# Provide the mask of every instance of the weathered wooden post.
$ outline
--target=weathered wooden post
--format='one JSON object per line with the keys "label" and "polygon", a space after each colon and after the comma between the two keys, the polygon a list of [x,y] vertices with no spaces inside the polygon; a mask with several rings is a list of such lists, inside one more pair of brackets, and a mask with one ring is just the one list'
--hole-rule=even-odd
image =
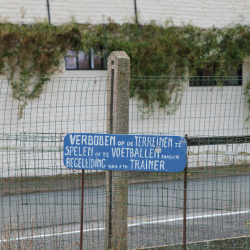
{"label": "weathered wooden post", "polygon": [[[129,130],[129,97],[130,75],[130,59],[124,51],[120,51],[116,52],[112,52],[108,59],[107,107],[107,134],[128,134]],[[127,171],[106,171],[106,209],[105,232],[105,249],[127,249],[127,175]]]}

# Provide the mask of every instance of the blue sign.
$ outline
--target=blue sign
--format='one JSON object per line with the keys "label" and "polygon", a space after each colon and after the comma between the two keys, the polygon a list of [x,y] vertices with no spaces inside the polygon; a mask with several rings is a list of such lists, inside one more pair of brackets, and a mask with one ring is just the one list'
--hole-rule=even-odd
{"label": "blue sign", "polygon": [[143,171],[166,172],[180,172],[186,167],[186,156],[187,144],[185,138],[180,136],[148,135],[97,134],[83,133],[72,133],[65,136],[64,141],[63,161],[65,166],[70,169],[108,170],[131,171]]}

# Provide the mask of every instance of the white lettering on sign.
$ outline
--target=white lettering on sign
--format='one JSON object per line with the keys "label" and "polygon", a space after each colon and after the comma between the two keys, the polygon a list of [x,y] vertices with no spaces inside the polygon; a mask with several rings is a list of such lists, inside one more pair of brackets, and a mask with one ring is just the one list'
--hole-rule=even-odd
{"label": "white lettering on sign", "polygon": [[75,156],[85,156],[83,157],[89,156],[93,156],[93,151],[94,151],[93,147],[78,147],[70,146],[66,146],[65,149],[65,155],[68,156],[66,155]]}
{"label": "white lettering on sign", "polygon": [[81,145],[86,145],[86,146],[90,145],[107,146],[116,146],[115,137],[115,136],[92,135],[74,135],[70,134],[69,136],[70,138],[70,142],[73,146],[75,144],[80,146]]}
{"label": "white lettering on sign", "polygon": [[186,143],[183,143],[183,137],[177,136],[157,136],[135,135],[85,134],[70,134],[65,137],[64,150],[64,163],[68,168],[85,169],[126,170],[137,171],[168,171],[173,172],[182,171],[186,164]]}
{"label": "white lettering on sign", "polygon": [[173,141],[172,137],[152,137],[138,136],[134,136],[136,141],[135,142],[135,146],[138,147],[154,147],[158,146],[166,148],[167,147],[172,147]]}
{"label": "white lettering on sign", "polygon": [[155,157],[159,158],[159,153],[156,153],[154,149],[152,148],[153,149],[131,148],[111,148],[112,153],[112,157],[122,157],[139,158],[155,158]]}
{"label": "white lettering on sign", "polygon": [[131,169],[134,170],[156,170],[154,171],[161,170],[165,170],[164,165],[164,161],[154,160],[134,160],[132,159],[130,160],[131,164]]}
{"label": "white lettering on sign", "polygon": [[105,159],[96,159],[88,158],[90,159],[76,158],[67,158],[66,161],[66,166],[70,168],[71,167],[78,168],[82,169],[80,168],[105,168],[105,167],[104,163]]}

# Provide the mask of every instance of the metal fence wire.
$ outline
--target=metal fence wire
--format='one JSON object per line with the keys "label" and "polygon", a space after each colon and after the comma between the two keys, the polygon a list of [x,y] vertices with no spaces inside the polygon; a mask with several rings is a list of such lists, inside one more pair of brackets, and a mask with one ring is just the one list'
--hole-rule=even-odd
{"label": "metal fence wire", "polygon": [[[128,203],[123,205],[128,205],[128,249],[158,249],[162,246],[168,246],[168,249],[183,249],[183,230],[186,230],[186,244],[194,249],[249,249],[250,221],[250,165],[248,108],[247,97],[243,94],[250,79],[246,77],[219,77],[213,78],[189,77],[159,77],[131,76],[129,108],[129,134],[182,135],[188,139],[188,158],[186,195],[186,207],[184,205],[184,173],[129,172],[127,176],[128,180]],[[63,138],[68,133],[106,133],[107,85],[107,76],[93,78],[50,78],[39,97],[31,100],[27,94],[20,100],[14,99],[11,85],[5,78],[0,81],[0,236],[1,249],[79,249],[80,230],[81,172],[77,170],[69,170],[63,164]],[[104,249],[105,239],[105,229],[106,185],[105,172],[88,169],[85,173],[84,213],[84,241],[83,249]],[[186,209],[186,228],[183,227],[183,209]],[[31,82],[38,79],[27,79]]]}

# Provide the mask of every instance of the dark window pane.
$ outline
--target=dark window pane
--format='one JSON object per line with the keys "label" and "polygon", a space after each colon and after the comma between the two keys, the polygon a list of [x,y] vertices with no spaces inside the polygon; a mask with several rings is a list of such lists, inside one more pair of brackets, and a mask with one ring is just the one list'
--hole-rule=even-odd
{"label": "dark window pane", "polygon": [[93,48],[91,48],[91,69],[101,69],[102,67],[102,58],[100,56],[96,55],[95,56],[95,52]]}
{"label": "dark window pane", "polygon": [[189,86],[201,86],[202,82],[203,81],[199,78],[201,77],[194,76],[196,77],[190,77],[189,82]]}
{"label": "dark window pane", "polygon": [[79,69],[90,69],[89,57],[89,53],[80,52],[79,51],[78,56]]}
{"label": "dark window pane", "polygon": [[65,63],[66,65],[66,69],[77,69],[77,56],[75,51],[69,51],[66,57]]}
{"label": "dark window pane", "polygon": [[239,85],[238,82],[239,82],[238,77],[228,77],[230,78],[226,81],[225,85],[230,86],[235,86]]}
{"label": "dark window pane", "polygon": [[103,68],[106,69],[107,69],[107,61],[110,54],[109,53],[105,53],[103,57]]}
{"label": "dark window pane", "polygon": [[215,81],[214,77],[202,77],[201,80],[201,86],[214,86],[215,85]]}
{"label": "dark window pane", "polygon": [[91,68],[94,69],[102,69],[102,58],[100,56],[96,55],[95,56],[94,50],[95,49],[91,48]]}
{"label": "dark window pane", "polygon": [[207,76],[205,77],[211,76],[209,77],[213,76],[213,66],[211,66],[211,67],[203,69],[201,69],[201,72],[202,76]]}
{"label": "dark window pane", "polygon": [[93,58],[93,66],[92,64],[93,67],[91,68],[96,69],[102,69],[102,60],[100,56],[94,55]]}
{"label": "dark window pane", "polygon": [[217,85],[226,86],[241,86],[242,84],[242,65],[237,69],[233,68],[233,67],[228,69],[228,76],[217,76],[218,71],[216,66],[212,66],[208,68],[204,69],[200,69],[193,77],[190,77],[189,84],[189,86],[213,86]]}
{"label": "dark window pane", "polygon": [[226,85],[231,86],[237,86],[239,82],[239,81],[238,77],[240,76],[238,71],[239,70],[235,69],[231,68],[233,69],[229,69],[229,76],[226,82]]}
{"label": "dark window pane", "polygon": [[214,68],[212,65],[211,67],[198,70],[195,76],[190,78],[189,82],[189,86],[214,86],[215,84],[214,73]]}
{"label": "dark window pane", "polygon": [[210,67],[205,69],[201,69],[201,73],[202,79],[201,77],[202,82],[202,86],[211,86],[215,85],[213,74],[213,66]]}

